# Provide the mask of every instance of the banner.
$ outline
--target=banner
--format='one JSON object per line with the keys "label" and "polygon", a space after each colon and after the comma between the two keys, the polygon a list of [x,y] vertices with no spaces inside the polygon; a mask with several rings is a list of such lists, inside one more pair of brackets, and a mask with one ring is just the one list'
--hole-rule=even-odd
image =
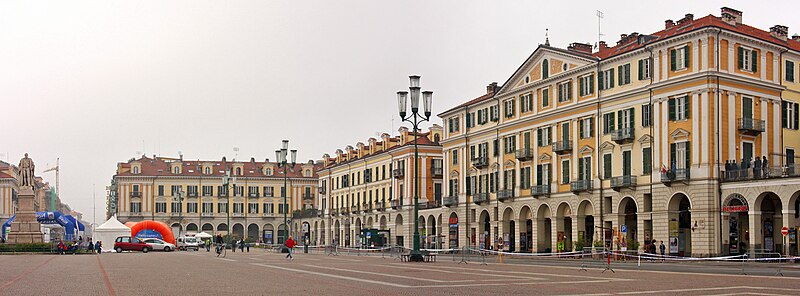
{"label": "banner", "polygon": [[669,240],[669,250],[671,254],[678,253],[678,237],[670,237]]}

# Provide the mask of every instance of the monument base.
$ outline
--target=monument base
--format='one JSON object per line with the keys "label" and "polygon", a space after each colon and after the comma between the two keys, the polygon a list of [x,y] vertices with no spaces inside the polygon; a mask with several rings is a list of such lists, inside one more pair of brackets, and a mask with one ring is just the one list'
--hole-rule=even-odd
{"label": "monument base", "polygon": [[12,244],[25,243],[43,243],[43,236],[40,225],[37,221],[35,212],[32,211],[34,202],[34,194],[32,189],[28,188],[22,188],[18,196],[19,211],[17,211],[15,219],[11,224],[11,230],[7,238],[6,243]]}

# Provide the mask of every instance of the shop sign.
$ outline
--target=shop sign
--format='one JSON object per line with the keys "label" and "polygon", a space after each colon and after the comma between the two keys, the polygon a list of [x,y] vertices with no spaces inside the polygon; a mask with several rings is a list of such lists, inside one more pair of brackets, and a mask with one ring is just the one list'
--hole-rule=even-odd
{"label": "shop sign", "polygon": [[723,212],[732,213],[743,212],[747,212],[748,210],[748,206],[746,205],[733,205],[729,206],[723,206],[722,209]]}

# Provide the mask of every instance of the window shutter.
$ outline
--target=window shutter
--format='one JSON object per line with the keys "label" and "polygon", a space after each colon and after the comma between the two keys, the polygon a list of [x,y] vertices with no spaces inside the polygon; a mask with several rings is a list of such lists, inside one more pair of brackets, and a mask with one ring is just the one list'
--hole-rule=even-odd
{"label": "window shutter", "polygon": [[643,65],[644,60],[639,60],[638,63],[638,79],[641,80],[643,79]]}
{"label": "window shutter", "polygon": [[614,70],[613,68],[608,71],[610,71],[609,76],[609,86],[608,84],[607,88],[613,88],[614,86]]}
{"label": "window shutter", "polygon": [[669,115],[669,121],[674,121],[676,120],[676,116],[675,107],[676,107],[675,100],[674,98],[670,98],[668,101]]}
{"label": "window shutter", "polygon": [[578,171],[578,180],[584,180],[584,158],[579,158],[578,161],[579,166]]}
{"label": "window shutter", "polygon": [[537,165],[536,170],[536,177],[537,185],[542,185],[542,165]]}
{"label": "window shutter", "polygon": [[690,112],[689,114],[690,108],[690,102],[689,97],[688,95],[684,97],[684,109],[685,119],[691,118],[690,117]]}
{"label": "window shutter", "polygon": [[571,81],[567,83],[568,90],[567,95],[567,99],[570,100],[572,99],[572,81]]}
{"label": "window shutter", "polygon": [[788,126],[788,116],[787,111],[788,113],[787,104],[789,102],[784,101],[783,103],[782,101],[782,126],[783,128],[787,128]]}
{"label": "window shutter", "polygon": [[590,75],[589,78],[589,94],[593,93],[594,91],[594,75]]}
{"label": "window shutter", "polygon": [[635,123],[634,115],[635,116],[634,108],[629,108],[629,128],[633,128]]}
{"label": "window shutter", "polygon": [[675,143],[671,143],[670,146],[670,160],[669,169],[672,170],[673,168],[672,164],[676,163],[676,145]]}
{"label": "window shutter", "polygon": [[598,88],[599,90],[603,90],[604,88],[604,73],[601,71],[599,71],[598,74]]}
{"label": "window shutter", "polygon": [[744,67],[744,48],[740,47],[738,49],[738,67],[739,69],[743,69]]}
{"label": "window shutter", "polygon": [[542,136],[543,131],[542,129],[538,129],[537,132],[537,144],[539,147],[543,146],[543,134]]}
{"label": "window shutter", "polygon": [[675,49],[671,49],[670,52],[670,57],[671,71],[675,71],[677,69],[676,62],[677,64],[676,53],[677,52]]}
{"label": "window shutter", "polygon": [[684,47],[684,64],[683,66],[687,68],[690,64],[690,55],[689,46],[687,45],[685,46]]}
{"label": "window shutter", "polygon": [[796,130],[800,129],[798,126],[799,120],[799,109],[800,104],[794,103],[794,124],[793,128]]}
{"label": "window shutter", "polygon": [[608,114],[609,116],[609,132],[611,132],[615,130],[615,121],[614,114],[613,112]]}
{"label": "window shutter", "polygon": [[623,116],[623,112],[622,110],[618,110],[617,113],[617,128],[622,128],[623,124],[622,122]]}
{"label": "window shutter", "polygon": [[583,78],[579,78],[579,96],[585,96],[584,90],[583,85],[584,87],[584,80]]}
{"label": "window shutter", "polygon": [[594,135],[593,131],[594,125],[594,118],[590,118],[589,123],[589,137],[593,136]]}
{"label": "window shutter", "polygon": [[751,69],[753,72],[757,72],[758,70],[758,53],[756,50],[752,50],[751,53],[752,56],[751,61],[752,65]]}
{"label": "window shutter", "polygon": [[618,66],[618,74],[617,72],[618,77],[618,81],[619,85],[623,85],[625,80],[624,79],[624,74],[623,76],[624,70],[624,65],[620,65],[622,66]]}
{"label": "window shutter", "polygon": [[692,142],[688,141],[686,142],[685,143],[686,157],[685,164],[685,168],[688,170],[691,166],[691,143]]}

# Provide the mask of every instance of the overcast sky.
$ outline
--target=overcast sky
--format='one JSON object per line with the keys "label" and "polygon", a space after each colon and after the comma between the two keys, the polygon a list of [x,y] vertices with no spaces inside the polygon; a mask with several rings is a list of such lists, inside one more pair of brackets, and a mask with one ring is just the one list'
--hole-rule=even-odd
{"label": "overcast sky", "polygon": [[180,150],[186,159],[233,159],[235,146],[240,160],[272,158],[282,139],[289,139],[291,148],[298,149],[299,160],[306,161],[385,132],[396,134],[399,123],[394,93],[408,87],[408,74],[420,74],[423,90],[434,90],[434,114],[484,93],[486,84],[496,81],[502,84],[544,39],[548,27],[551,45],[564,48],[573,41],[596,43],[598,26],[595,10],[603,10],[603,39],[614,45],[621,33],[651,33],[663,29],[665,19],[679,19],[689,12],[697,18],[710,14],[719,15],[719,8],[726,5],[743,11],[743,22],[766,30],[774,24],[788,25],[791,36],[800,28],[797,1],[664,1],[644,6],[645,1],[431,1],[4,1],[0,2],[0,147],[0,158],[16,164],[27,151],[37,164],[37,174],[55,184],[55,174],[41,172],[61,158],[61,199],[92,221],[92,189],[95,184],[97,221],[104,221],[106,189],[118,163],[143,153],[176,157]]}

